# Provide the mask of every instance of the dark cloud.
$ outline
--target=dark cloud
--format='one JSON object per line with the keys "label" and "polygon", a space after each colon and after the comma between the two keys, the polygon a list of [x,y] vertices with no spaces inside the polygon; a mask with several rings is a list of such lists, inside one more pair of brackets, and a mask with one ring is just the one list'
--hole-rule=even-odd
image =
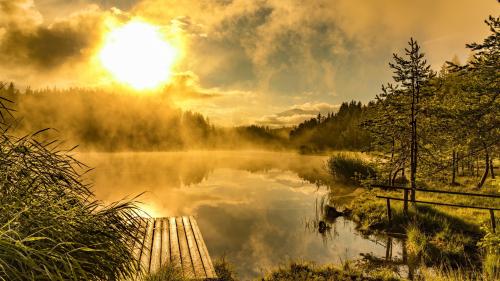
{"label": "dark cloud", "polygon": [[[3,64],[7,64],[17,66],[33,66],[39,69],[48,70],[53,69],[70,61],[79,60],[87,56],[92,48],[99,42],[102,26],[103,15],[101,11],[97,9],[92,9],[80,12],[64,19],[55,22],[49,25],[40,24],[34,25],[26,25],[18,21],[19,13],[24,12],[21,10],[13,10],[10,6],[2,12],[12,18],[16,18],[17,24],[11,24],[15,21],[11,21],[10,27],[5,29],[4,35],[0,38],[0,60]],[[2,9],[6,6],[0,6]]]}

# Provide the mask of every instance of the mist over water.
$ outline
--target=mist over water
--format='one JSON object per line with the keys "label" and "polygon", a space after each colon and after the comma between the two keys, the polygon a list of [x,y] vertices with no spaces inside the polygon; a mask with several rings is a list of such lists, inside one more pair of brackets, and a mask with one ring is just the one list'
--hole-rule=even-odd
{"label": "mist over water", "polygon": [[360,253],[372,253],[378,256],[385,255],[385,247],[357,233],[352,222],[339,218],[332,224],[331,230],[322,235],[313,225],[318,218],[318,206],[328,193],[339,196],[350,195],[355,188],[338,185],[326,186],[328,175],[324,168],[325,156],[307,156],[289,153],[254,151],[193,151],[189,152],[127,153],[81,153],[78,158],[96,169],[89,174],[94,183],[94,190],[98,199],[110,202],[144,193],[139,199],[142,203],[141,207],[153,216],[168,216],[193,215],[197,220],[210,253],[213,259],[224,257],[235,266],[239,276],[245,280],[257,277],[265,271],[283,264],[290,260],[306,260],[321,263],[336,263],[358,257]]}

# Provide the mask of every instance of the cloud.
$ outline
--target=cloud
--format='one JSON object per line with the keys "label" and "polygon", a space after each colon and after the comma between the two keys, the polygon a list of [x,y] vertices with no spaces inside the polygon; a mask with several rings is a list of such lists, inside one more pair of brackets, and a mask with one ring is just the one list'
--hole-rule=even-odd
{"label": "cloud", "polygon": [[15,28],[22,28],[26,26],[31,26],[39,24],[43,21],[43,17],[41,13],[36,9],[33,0],[0,0],[0,29]]}
{"label": "cloud", "polygon": [[[266,116],[260,122],[291,124],[311,114],[283,116],[274,113],[311,99],[335,105],[346,100],[360,100],[366,102],[378,93],[380,85],[392,79],[387,63],[393,53],[402,50],[411,35],[418,39],[427,55],[430,63],[437,67],[456,54],[463,61],[468,57],[465,42],[479,41],[489,32],[482,21],[499,5],[494,1],[421,0],[412,2],[395,0],[368,1],[356,0],[336,0],[300,1],[264,0],[254,1],[238,0],[226,1],[196,0],[74,0],[0,0],[0,75],[2,80],[13,79],[34,86],[95,86],[108,81],[101,81],[105,73],[96,71],[92,61],[103,32],[103,21],[109,17],[140,17],[163,27],[166,33],[176,33],[181,40],[183,56],[176,67],[176,74],[167,90],[168,94],[193,110],[202,112],[224,123],[244,123]],[[121,15],[110,10],[115,6],[125,13]]]}
{"label": "cloud", "polygon": [[256,1],[235,0],[231,1],[185,1],[143,0],[132,11],[161,23],[177,17],[183,17],[189,21],[189,26],[197,26],[197,33],[206,35],[191,38],[188,43],[189,61],[184,65],[199,75],[201,84],[207,87],[237,88],[284,96],[292,96],[304,92],[312,92],[322,95],[336,94],[336,100],[359,99],[366,101],[377,92],[380,85],[391,78],[387,63],[392,53],[405,47],[406,42],[411,35],[423,42],[448,34],[452,36],[437,44],[429,43],[423,45],[432,63],[440,64],[456,52],[465,53],[464,43],[470,40],[480,39],[487,31],[482,22],[496,4],[492,1],[476,3],[448,0],[434,1],[428,0],[411,2],[392,0],[385,0],[373,2],[347,0],[293,1],[270,0]]}
{"label": "cloud", "polygon": [[264,116],[256,120],[256,124],[263,125],[273,127],[277,127],[288,126],[286,127],[294,126],[306,120],[316,117],[320,113],[325,115],[331,112],[335,112],[339,109],[339,105],[334,105],[326,103],[305,103],[298,105],[293,105],[288,109],[279,113]]}
{"label": "cloud", "polygon": [[17,29],[9,30],[4,36],[1,49],[3,62],[15,64],[30,64],[40,69],[53,69],[70,61],[80,59],[85,56],[88,49],[92,47],[99,35],[96,31],[99,29],[100,22],[95,18],[93,14],[81,14],[74,18],[70,21],[57,23],[47,27],[40,26],[31,31],[25,31]]}
{"label": "cloud", "polygon": [[1,5],[2,14],[6,16],[2,24],[5,31],[0,42],[0,61],[4,64],[16,66],[32,66],[38,70],[48,70],[56,68],[68,62],[81,59],[89,55],[90,49],[98,43],[102,28],[103,14],[97,7],[93,6],[72,15],[49,25],[42,25],[39,14],[34,11],[34,7],[30,1],[18,0],[17,4]]}
{"label": "cloud", "polygon": [[187,71],[189,72],[179,73],[175,74],[169,83],[164,89],[164,93],[179,100],[192,99],[201,99],[212,98],[221,96],[221,93],[216,89],[205,89],[200,86],[199,81],[199,77],[195,73]]}

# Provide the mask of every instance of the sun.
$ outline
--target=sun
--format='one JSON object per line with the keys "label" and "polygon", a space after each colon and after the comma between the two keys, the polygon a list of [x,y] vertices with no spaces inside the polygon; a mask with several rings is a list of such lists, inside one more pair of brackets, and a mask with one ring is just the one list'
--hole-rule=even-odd
{"label": "sun", "polygon": [[99,59],[103,67],[112,74],[113,78],[122,83],[128,85],[137,90],[152,89],[157,87],[167,82],[170,78],[172,74],[172,69],[178,55],[177,49],[168,42],[160,32],[158,27],[148,23],[139,21],[132,21],[120,27],[114,28],[106,35],[103,46],[99,53]]}

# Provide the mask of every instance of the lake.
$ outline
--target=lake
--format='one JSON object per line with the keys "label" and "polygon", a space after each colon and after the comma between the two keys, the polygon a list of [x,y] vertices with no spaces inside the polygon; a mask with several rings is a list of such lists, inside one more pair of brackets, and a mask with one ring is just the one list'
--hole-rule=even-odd
{"label": "lake", "polygon": [[[122,153],[80,153],[77,158],[95,169],[87,176],[95,183],[93,188],[98,199],[109,202],[140,195],[141,207],[152,216],[168,216],[193,215],[198,222],[212,259],[224,258],[232,264],[241,279],[252,279],[291,260],[313,261],[319,264],[330,263],[340,263],[348,259],[359,258],[361,253],[369,253],[381,257],[386,255],[385,242],[369,237],[365,237],[356,231],[354,223],[341,217],[327,224],[331,227],[321,234],[316,226],[322,214],[322,203],[329,198],[337,198],[341,201],[346,200],[355,192],[356,188],[333,183],[325,168],[326,156],[308,156],[291,153],[252,151],[194,151],[188,152]],[[393,256],[400,256],[401,249],[395,245]]]}

